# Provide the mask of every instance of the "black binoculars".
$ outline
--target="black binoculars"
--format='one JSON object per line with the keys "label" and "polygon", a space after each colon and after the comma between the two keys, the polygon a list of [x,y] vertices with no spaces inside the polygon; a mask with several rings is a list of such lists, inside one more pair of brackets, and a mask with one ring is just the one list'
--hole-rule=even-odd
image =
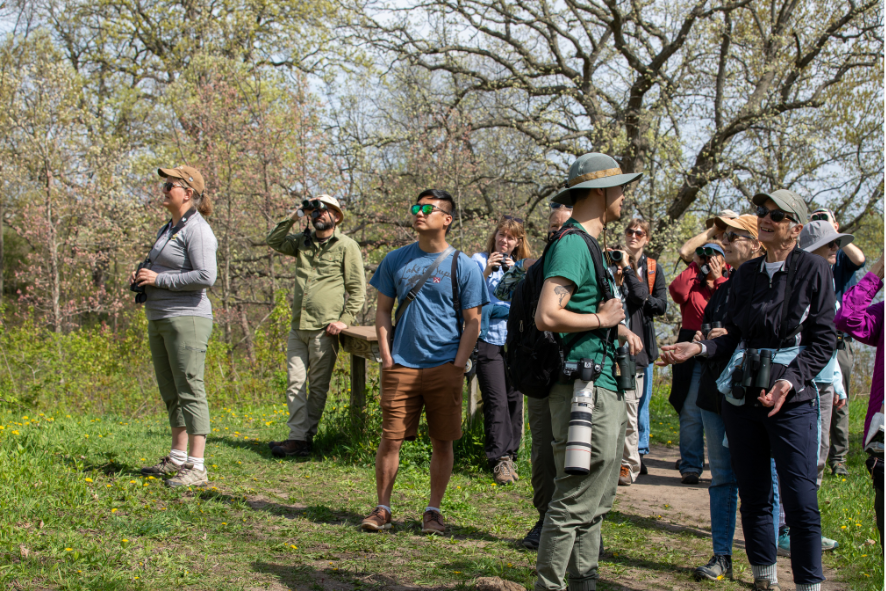
{"label": "black binoculars", "polygon": [[702,334],[703,338],[707,338],[707,336],[710,332],[712,330],[716,328],[724,328],[723,323],[718,321],[708,324],[702,324],[701,329]]}
{"label": "black binoculars", "polygon": [[302,205],[302,209],[312,209],[323,210],[327,208],[326,204],[318,199],[314,199],[312,200],[303,200]]}
{"label": "black binoculars", "polygon": [[[130,291],[136,293],[135,299],[135,303],[142,304],[147,301],[147,295],[145,286],[132,283],[130,286]],[[134,274],[138,275],[139,271],[143,269],[151,270],[152,264],[150,258],[146,258],[143,262],[139,263]]]}
{"label": "black binoculars", "polygon": [[636,389],[636,361],[630,354],[629,346],[626,344],[616,349],[616,382],[618,387],[624,391]]}
{"label": "black binoculars", "polygon": [[615,251],[606,251],[606,255],[609,260],[610,264],[615,264],[621,262],[623,258],[623,251],[613,250]]}
{"label": "black binoculars", "polygon": [[743,399],[747,388],[752,388],[758,390],[768,390],[770,386],[772,359],[773,355],[771,351],[767,350],[747,349],[745,353],[742,365],[733,372],[732,392],[735,399]]}

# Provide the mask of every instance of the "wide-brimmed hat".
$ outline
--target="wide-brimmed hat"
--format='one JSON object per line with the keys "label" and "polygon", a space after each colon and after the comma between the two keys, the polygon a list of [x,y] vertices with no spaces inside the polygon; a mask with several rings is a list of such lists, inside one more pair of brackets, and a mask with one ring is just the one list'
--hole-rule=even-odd
{"label": "wide-brimmed hat", "polygon": [[180,179],[189,186],[201,197],[205,188],[204,179],[198,170],[190,166],[181,165],[174,168],[158,168],[158,175],[164,178],[175,178]]}
{"label": "wide-brimmed hat", "polygon": [[756,239],[758,238],[758,219],[756,215],[743,215],[733,218],[725,218],[718,216],[714,218],[714,223],[721,229],[732,228],[748,232]]}
{"label": "wide-brimmed hat", "polygon": [[323,194],[312,198],[320,201],[326,204],[330,208],[334,210],[338,213],[340,218],[339,223],[343,220],[344,215],[342,210],[337,199],[327,194]]}
{"label": "wide-brimmed hat", "polygon": [[642,173],[623,173],[619,165],[612,157],[599,153],[591,153],[580,156],[570,167],[565,187],[550,201],[570,206],[574,205],[573,191],[622,186],[641,178]]}
{"label": "wide-brimmed hat", "polygon": [[757,206],[763,205],[766,201],[771,199],[776,205],[780,209],[786,212],[793,213],[797,216],[797,222],[805,225],[808,221],[808,208],[805,202],[795,193],[789,190],[784,189],[780,189],[769,193],[758,193],[753,197],[752,202]]}
{"label": "wide-brimmed hat", "polygon": [[725,209],[720,211],[718,215],[707,219],[705,222],[705,227],[708,228],[712,227],[718,218],[729,219],[733,219],[739,217],[739,214],[729,209]]}
{"label": "wide-brimmed hat", "polygon": [[801,249],[808,252],[812,252],[833,241],[839,239],[841,248],[851,243],[854,239],[853,234],[838,233],[830,222],[818,220],[809,223],[804,226],[799,236],[799,245]]}

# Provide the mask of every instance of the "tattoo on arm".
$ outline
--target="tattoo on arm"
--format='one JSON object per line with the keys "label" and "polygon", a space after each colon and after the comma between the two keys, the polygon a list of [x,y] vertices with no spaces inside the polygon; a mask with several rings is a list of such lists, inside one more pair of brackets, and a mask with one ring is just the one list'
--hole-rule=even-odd
{"label": "tattoo on arm", "polygon": [[559,299],[559,305],[561,309],[566,305],[564,301],[574,290],[574,286],[556,286],[554,290],[557,295]]}

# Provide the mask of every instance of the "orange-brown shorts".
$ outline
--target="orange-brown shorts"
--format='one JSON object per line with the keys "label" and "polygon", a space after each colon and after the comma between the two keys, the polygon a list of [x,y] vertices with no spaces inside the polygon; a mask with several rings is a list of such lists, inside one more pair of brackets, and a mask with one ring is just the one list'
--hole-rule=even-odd
{"label": "orange-brown shorts", "polygon": [[426,415],[430,437],[443,441],[455,441],[462,437],[462,392],[465,372],[450,362],[436,367],[420,369],[409,368],[398,364],[382,371],[382,388],[381,403],[383,422],[382,438],[393,440],[414,440],[417,435],[422,408],[427,407]]}

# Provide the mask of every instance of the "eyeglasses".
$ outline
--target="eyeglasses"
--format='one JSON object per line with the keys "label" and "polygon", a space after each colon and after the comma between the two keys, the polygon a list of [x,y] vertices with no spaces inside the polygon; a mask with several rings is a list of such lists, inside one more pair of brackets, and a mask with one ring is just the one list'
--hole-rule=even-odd
{"label": "eyeglasses", "polygon": [[302,210],[323,210],[327,209],[326,203],[319,200],[315,199],[313,200],[304,200],[302,203]]}
{"label": "eyeglasses", "polygon": [[161,184],[161,189],[164,191],[168,192],[172,190],[173,188],[178,187],[185,188],[187,188],[182,185],[177,184],[173,182],[166,182]]}
{"label": "eyeglasses", "polygon": [[752,238],[748,236],[741,235],[735,232],[726,232],[723,236],[724,240],[731,243],[736,242],[740,240],[751,240]]}
{"label": "eyeglasses", "polygon": [[428,216],[436,210],[440,211],[447,215],[451,215],[451,213],[439,207],[432,204],[413,204],[410,209],[412,215],[418,215],[419,212],[426,216]]}
{"label": "eyeglasses", "polygon": [[504,220],[511,220],[516,222],[520,224],[524,224],[524,220],[522,218],[514,217],[507,215],[502,216],[503,221]]}
{"label": "eyeglasses", "polygon": [[696,254],[700,257],[709,257],[722,254],[717,250],[710,247],[700,247],[696,249]]}
{"label": "eyeglasses", "polygon": [[830,221],[830,219],[829,215],[825,212],[819,212],[821,213],[816,213],[811,216],[810,221]]}
{"label": "eyeglasses", "polygon": [[774,223],[778,223],[782,222],[786,218],[793,222],[797,222],[798,221],[786,212],[778,209],[769,210],[764,206],[758,206],[756,213],[759,219],[764,219],[768,215]]}
{"label": "eyeglasses", "polygon": [[625,230],[625,235],[629,236],[633,235],[639,238],[641,238],[645,236],[646,235],[645,231],[637,229],[629,229]]}
{"label": "eyeglasses", "polygon": [[551,209],[554,210],[562,208],[570,209],[571,211],[572,207],[565,205],[561,203],[554,202],[550,202],[549,204]]}

